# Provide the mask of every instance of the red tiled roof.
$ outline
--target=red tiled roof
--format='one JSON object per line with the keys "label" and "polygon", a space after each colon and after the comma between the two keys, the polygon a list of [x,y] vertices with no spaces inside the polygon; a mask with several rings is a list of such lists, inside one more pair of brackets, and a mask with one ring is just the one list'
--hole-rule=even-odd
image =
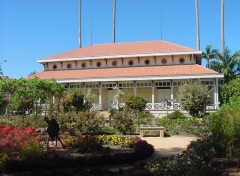
{"label": "red tiled roof", "polygon": [[190,48],[179,45],[161,40],[162,41],[153,41],[131,42],[119,43],[105,44],[101,44],[89,46],[70,51],[52,56],[39,60],[42,61],[52,59],[52,60],[56,59],[77,58],[92,57],[107,56],[128,55],[140,54],[161,53],[186,52],[195,51],[195,50]]}
{"label": "red tiled roof", "polygon": [[107,78],[128,77],[136,77],[157,76],[167,76],[188,75],[215,75],[219,74],[217,72],[199,65],[197,64],[193,64],[195,65],[183,65],[161,66],[157,66],[135,67],[112,68],[110,68],[90,69],[74,70],[44,71],[36,74],[36,75],[31,76],[28,78],[32,78],[35,76],[39,77],[41,79],[52,79],[52,78],[57,80],[74,79],[80,79],[78,80],[85,79]]}

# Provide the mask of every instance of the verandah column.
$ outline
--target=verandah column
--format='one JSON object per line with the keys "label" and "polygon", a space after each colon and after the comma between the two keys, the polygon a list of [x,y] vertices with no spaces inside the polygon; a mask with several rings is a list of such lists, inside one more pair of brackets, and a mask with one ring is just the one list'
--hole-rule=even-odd
{"label": "verandah column", "polygon": [[218,78],[215,79],[214,92],[214,101],[215,109],[218,109],[219,107],[219,98],[218,93],[219,91]]}
{"label": "verandah column", "polygon": [[174,97],[173,92],[173,80],[171,80],[171,93],[170,97],[172,101],[171,105],[171,109],[173,109],[173,105],[174,101],[173,102]]}
{"label": "verandah column", "polygon": [[100,81],[99,84],[99,103],[100,109],[98,110],[102,110],[102,85]]}
{"label": "verandah column", "polygon": [[137,93],[137,85],[135,80],[134,82],[134,86],[133,84],[134,88],[134,94],[136,97]]}
{"label": "verandah column", "polygon": [[155,90],[154,81],[152,79],[152,110],[156,109],[155,108],[154,103],[155,105]]}

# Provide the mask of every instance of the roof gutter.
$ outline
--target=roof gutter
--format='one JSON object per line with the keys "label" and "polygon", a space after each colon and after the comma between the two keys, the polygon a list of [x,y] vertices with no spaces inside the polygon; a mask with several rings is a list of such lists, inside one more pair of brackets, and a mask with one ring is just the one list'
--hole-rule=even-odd
{"label": "roof gutter", "polygon": [[206,75],[206,74],[204,75],[184,75],[160,76],[154,76],[136,77],[119,77],[101,78],[94,78],[76,79],[63,79],[55,80],[59,83],[73,83],[90,82],[99,82],[122,81],[130,81],[134,80],[137,81],[154,80],[167,80],[172,79],[176,80],[189,79],[202,79],[219,78],[224,78],[224,75],[222,74],[210,74]]}

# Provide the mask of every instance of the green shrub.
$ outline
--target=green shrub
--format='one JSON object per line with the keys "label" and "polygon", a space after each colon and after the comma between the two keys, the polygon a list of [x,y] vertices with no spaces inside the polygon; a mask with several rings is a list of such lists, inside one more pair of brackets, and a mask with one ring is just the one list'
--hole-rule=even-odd
{"label": "green shrub", "polygon": [[100,153],[105,151],[103,145],[103,141],[101,140],[99,140],[98,136],[86,135],[81,135],[76,137],[68,137],[64,142],[66,146],[66,147],[73,148],[78,148],[78,151],[81,153]]}
{"label": "green shrub", "polygon": [[209,100],[209,95],[211,90],[208,89],[208,87],[200,83],[202,82],[198,82],[190,81],[190,82],[183,84],[185,85],[180,86],[178,91],[179,93],[179,99],[181,104],[184,108],[186,110],[193,116],[202,116],[205,114],[206,110],[206,105],[208,104]]}
{"label": "green shrub", "polygon": [[224,104],[225,102],[225,104],[232,100],[233,100],[240,96],[240,81],[239,79],[235,79],[231,81],[227,84],[223,84],[220,88],[221,97],[223,101]]}
{"label": "green shrub", "polygon": [[24,117],[20,115],[14,115],[16,116],[5,117],[1,117],[0,120],[0,125],[1,123],[3,127],[4,126],[8,124],[13,125],[11,126],[19,128],[22,127],[26,127],[32,125],[36,128],[46,127],[47,125],[45,121],[44,122],[44,117],[40,115],[32,115],[24,116]]}
{"label": "green shrub", "polygon": [[43,153],[43,146],[38,142],[40,141],[35,141],[31,139],[29,140],[28,140],[22,145],[20,150],[19,153],[19,159],[24,160],[33,160],[37,159],[41,157]]}
{"label": "green shrub", "polygon": [[130,114],[126,112],[122,111],[119,111],[115,113],[112,118],[112,122],[111,125],[121,133],[124,134],[130,133],[134,131],[134,120],[136,117],[132,114]]}
{"label": "green shrub", "polygon": [[171,119],[186,119],[187,117],[185,114],[179,111],[175,111],[171,113],[166,116],[166,118]]}
{"label": "green shrub", "polygon": [[138,96],[136,96],[132,94],[133,95],[128,96],[125,100],[125,104],[126,104],[125,108],[130,111],[139,112],[143,111],[145,109],[147,101],[143,98]]}
{"label": "green shrub", "polygon": [[236,100],[229,103],[228,104],[221,107],[218,112],[210,114],[210,115],[206,117],[206,123],[208,126],[210,139],[212,139],[216,149],[219,155],[227,155],[239,157],[240,155],[240,110],[239,106],[240,102],[240,98],[239,96]]}
{"label": "green shrub", "polygon": [[168,116],[162,118],[158,118],[155,120],[155,124],[158,126],[162,126],[165,128],[165,132],[170,135],[188,135],[193,136],[191,135],[198,136],[202,136],[204,131],[205,131],[205,124],[203,123],[201,118],[192,117],[190,118],[185,118],[184,116],[180,116],[182,117],[176,119],[171,117],[172,118],[168,118]]}
{"label": "green shrub", "polygon": [[82,111],[87,111],[91,109],[92,103],[89,101],[87,99],[84,95],[81,89],[71,89],[67,91],[65,91],[64,101],[63,104],[65,112],[68,112],[72,110],[76,110],[77,112]]}
{"label": "green shrub", "polygon": [[143,112],[138,113],[139,123],[139,125],[151,125],[151,120],[153,119],[153,115],[149,112],[141,111]]}
{"label": "green shrub", "polygon": [[97,134],[105,124],[104,117],[104,116],[99,113],[95,112],[82,111],[78,112],[73,111],[68,113],[67,113],[60,115],[62,116],[57,117],[57,119],[61,127],[62,132],[63,131],[67,131],[72,134],[75,134],[76,131],[78,131],[82,133],[91,134]]}
{"label": "green shrub", "polygon": [[151,156],[154,152],[154,148],[153,145],[147,143],[147,141],[143,140],[141,140],[137,142],[134,146],[134,153],[138,159],[144,159]]}
{"label": "green shrub", "polygon": [[211,159],[215,156],[215,152],[212,145],[211,141],[207,140],[198,140],[194,142],[193,142],[188,146],[187,150],[183,153],[178,155],[178,156],[165,159],[164,158],[160,158],[147,165],[146,167],[151,173],[151,175],[174,176],[184,175],[189,176],[193,176],[212,175],[213,171],[211,165]]}

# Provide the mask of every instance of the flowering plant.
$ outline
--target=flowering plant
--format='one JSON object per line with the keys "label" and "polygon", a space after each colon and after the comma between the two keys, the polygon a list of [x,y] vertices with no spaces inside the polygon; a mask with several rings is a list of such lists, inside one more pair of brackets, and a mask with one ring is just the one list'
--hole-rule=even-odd
{"label": "flowering plant", "polygon": [[15,154],[16,153],[20,150],[22,145],[28,140],[31,139],[35,141],[37,141],[37,138],[32,138],[32,135],[35,130],[36,129],[32,126],[31,126],[24,128],[14,128],[10,125],[6,125],[8,126],[2,127],[0,125],[0,154],[7,153]]}

